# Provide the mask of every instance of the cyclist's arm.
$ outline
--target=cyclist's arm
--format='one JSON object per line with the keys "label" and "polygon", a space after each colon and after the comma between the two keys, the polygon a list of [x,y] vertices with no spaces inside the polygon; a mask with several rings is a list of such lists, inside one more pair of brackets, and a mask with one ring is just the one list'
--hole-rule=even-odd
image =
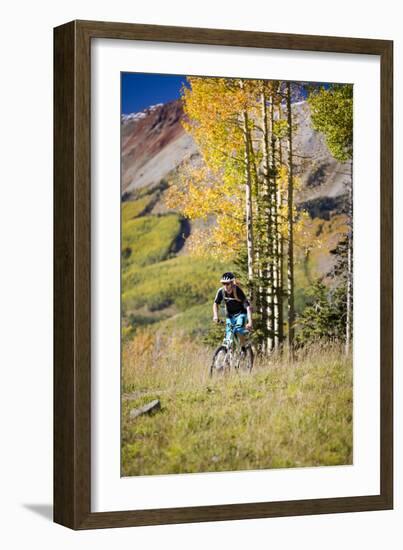
{"label": "cyclist's arm", "polygon": [[222,301],[223,297],[223,293],[221,287],[217,292],[214,300],[213,307],[213,319],[214,321],[218,321],[219,317],[219,305]]}
{"label": "cyclist's arm", "polygon": [[245,294],[242,289],[241,290],[238,286],[238,294],[239,298],[242,303],[243,307],[246,309],[247,315],[247,323],[249,328],[252,328],[252,310],[251,305]]}
{"label": "cyclist's arm", "polygon": [[252,318],[252,309],[249,303],[246,309],[247,311],[247,324],[248,328],[252,328],[253,323]]}
{"label": "cyclist's arm", "polygon": [[219,317],[218,305],[215,301],[213,304],[213,319],[214,321],[218,321]]}

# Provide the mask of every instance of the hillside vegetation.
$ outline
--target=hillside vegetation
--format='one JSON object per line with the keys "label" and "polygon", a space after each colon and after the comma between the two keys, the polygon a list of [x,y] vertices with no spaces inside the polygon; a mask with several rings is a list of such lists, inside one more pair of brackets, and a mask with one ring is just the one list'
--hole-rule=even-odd
{"label": "hillside vegetation", "polygon": [[206,331],[208,324],[211,320],[211,305],[215,292],[219,285],[219,279],[226,266],[217,261],[203,258],[190,258],[185,255],[176,256],[181,238],[182,218],[176,212],[167,212],[163,214],[146,213],[150,205],[155,204],[155,194],[143,192],[137,199],[122,203],[122,331],[124,339],[130,338],[138,327],[169,319],[166,329],[179,327],[193,334],[201,334]]}

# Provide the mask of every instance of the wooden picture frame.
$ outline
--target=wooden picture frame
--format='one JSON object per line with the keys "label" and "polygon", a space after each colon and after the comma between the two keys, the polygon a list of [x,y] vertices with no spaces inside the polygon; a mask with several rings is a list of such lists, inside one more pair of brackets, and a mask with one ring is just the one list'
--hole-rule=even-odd
{"label": "wooden picture frame", "polygon": [[[299,35],[85,21],[73,21],[54,29],[54,355],[54,521],[73,529],[83,529],[256,518],[391,509],[393,505],[393,240],[392,230],[393,121],[393,42],[382,40]],[[381,359],[380,364],[381,386],[381,450],[380,493],[376,495],[272,502],[104,512],[91,513],[91,374],[90,369],[91,347],[91,224],[90,121],[91,41],[95,38],[104,38],[276,49],[361,54],[380,56],[381,72],[381,137],[381,205],[381,284]]]}

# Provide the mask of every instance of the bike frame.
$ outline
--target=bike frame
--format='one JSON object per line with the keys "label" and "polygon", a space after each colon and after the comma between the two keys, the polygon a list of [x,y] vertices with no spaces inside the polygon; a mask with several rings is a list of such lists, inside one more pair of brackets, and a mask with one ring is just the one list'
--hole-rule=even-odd
{"label": "bike frame", "polygon": [[[228,340],[227,333],[224,338],[223,343],[225,345],[230,349],[230,347],[233,347],[234,343],[237,348],[241,347],[240,346],[240,342],[239,338],[237,334],[234,330],[237,326],[231,326],[230,332],[228,336],[229,336],[229,343]],[[247,343],[249,343],[249,330],[248,333],[248,339]],[[226,322],[222,321],[222,324],[226,324]]]}
{"label": "bike frame", "polygon": [[[232,325],[228,335],[226,334],[224,338],[223,343],[226,347],[229,355],[229,361],[231,369],[234,366],[233,363],[236,356],[240,351],[241,346],[239,338],[235,331],[236,325],[233,326]],[[249,340],[247,340],[246,345],[249,345]]]}
{"label": "bike frame", "polygon": [[[210,375],[212,374],[216,355],[221,349],[225,349],[225,354],[222,366],[225,370],[225,365],[227,365],[229,369],[239,369],[242,359],[247,357],[241,353],[241,345],[238,334],[235,331],[236,326],[231,324],[231,329],[227,332],[220,347],[216,350],[211,368],[210,369]],[[253,361],[253,355],[249,339],[245,344],[246,347],[251,349],[249,353],[252,353],[251,363],[249,369],[249,371],[252,367]],[[220,320],[218,324],[224,324],[224,320]]]}

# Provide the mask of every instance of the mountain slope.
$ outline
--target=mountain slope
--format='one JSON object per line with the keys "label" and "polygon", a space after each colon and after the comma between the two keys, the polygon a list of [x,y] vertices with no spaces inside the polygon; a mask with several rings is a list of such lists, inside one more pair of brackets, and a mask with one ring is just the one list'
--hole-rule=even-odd
{"label": "mountain slope", "polygon": [[[140,113],[122,116],[122,189],[124,197],[128,198],[144,187],[156,185],[179,167],[185,161],[192,157],[196,159],[201,156],[191,136],[184,131],[181,122],[185,116],[181,99],[169,103],[153,106]],[[302,185],[296,198],[297,202],[306,205],[309,210],[314,210],[314,218],[322,211],[327,218],[330,211],[334,210],[339,212],[343,210],[343,196],[346,192],[346,186],[349,182],[349,171],[347,166],[335,160],[328,151],[323,136],[311,128],[309,105],[304,101],[293,104],[294,120],[298,122],[294,136],[295,164],[295,173],[300,177]]]}
{"label": "mountain slope", "polygon": [[185,160],[197,152],[197,148],[191,137],[185,132],[181,124],[184,115],[181,99],[172,102],[147,109],[141,113],[133,114],[122,118],[122,190],[125,195],[132,193],[138,189],[158,183],[181,164]]}

